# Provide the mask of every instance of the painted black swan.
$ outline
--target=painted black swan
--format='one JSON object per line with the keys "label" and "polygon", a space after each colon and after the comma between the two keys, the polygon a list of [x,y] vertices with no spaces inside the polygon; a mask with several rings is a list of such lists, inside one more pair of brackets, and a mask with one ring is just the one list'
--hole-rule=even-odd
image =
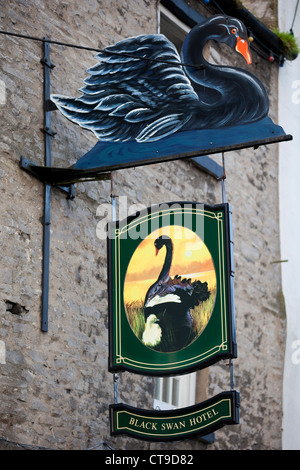
{"label": "painted black swan", "polygon": [[144,35],[126,39],[108,47],[95,56],[100,62],[88,70],[89,75],[78,99],[53,94],[51,98],[64,116],[86,129],[92,130],[100,141],[115,142],[133,141],[142,142],[150,142],[155,141],[179,131],[208,128],[218,128],[230,125],[251,123],[261,119],[268,114],[269,105],[265,89],[256,77],[242,69],[230,67],[212,65],[203,58],[203,48],[208,39],[224,43],[243,55],[249,64],[251,59],[248,47],[247,30],[239,19],[218,15],[194,27],[187,36],[183,44],[181,60],[174,45],[163,35]]}
{"label": "painted black swan", "polygon": [[156,239],[154,243],[157,254],[160,249],[164,246],[166,247],[166,254],[163,266],[157,280],[149,289],[145,297],[144,308],[145,321],[146,325],[143,340],[145,344],[163,352],[175,351],[187,346],[191,341],[193,337],[191,329],[193,320],[190,311],[192,309],[209,298],[210,293],[206,282],[196,281],[193,282],[189,279],[182,279],[178,274],[173,278],[169,277],[173,254],[173,244],[170,237],[163,235]]}

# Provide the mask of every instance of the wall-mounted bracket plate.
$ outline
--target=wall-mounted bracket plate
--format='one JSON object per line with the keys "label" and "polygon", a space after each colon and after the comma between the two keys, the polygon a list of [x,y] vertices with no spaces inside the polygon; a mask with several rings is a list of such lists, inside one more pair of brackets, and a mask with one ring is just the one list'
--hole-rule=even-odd
{"label": "wall-mounted bracket plate", "polygon": [[[23,156],[21,156],[20,163],[20,167],[29,173],[36,177],[38,177],[34,171],[34,167],[38,165]],[[67,194],[68,199],[74,199],[75,197],[75,189],[74,184],[69,184],[71,185],[64,185],[66,186],[58,185],[53,185],[56,187]]]}
{"label": "wall-mounted bracket plate", "polygon": [[22,155],[20,162],[21,168],[30,173],[44,183],[52,185],[67,193],[72,200],[75,196],[74,185],[75,183],[89,181],[110,180],[111,176],[111,172],[99,173],[93,171],[68,168],[61,168],[42,166],[36,164],[23,156]]}

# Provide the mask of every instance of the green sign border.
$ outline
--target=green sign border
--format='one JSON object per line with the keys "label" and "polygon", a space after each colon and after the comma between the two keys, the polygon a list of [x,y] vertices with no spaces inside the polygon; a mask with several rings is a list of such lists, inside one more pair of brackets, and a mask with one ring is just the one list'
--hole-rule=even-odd
{"label": "green sign border", "polygon": [[239,392],[235,391],[227,391],[219,394],[199,404],[181,409],[160,411],[139,409],[125,404],[118,404],[110,405],[110,413],[111,435],[126,434],[134,438],[151,441],[166,441],[186,439],[196,435],[204,436],[221,428],[226,425],[239,424]]}
{"label": "green sign border", "polygon": [[[185,373],[204,368],[222,359],[237,357],[235,335],[234,309],[233,298],[233,264],[230,205],[226,203],[213,206],[191,202],[171,202],[152,207],[123,221],[118,221],[108,224],[108,276],[109,298],[109,368],[111,372],[126,370],[145,375],[161,376]],[[143,227],[147,237],[151,230],[151,222],[154,218],[159,226],[170,225],[171,218],[181,214],[184,221],[184,211],[188,211],[196,218],[202,218],[205,223],[204,242],[208,248],[213,258],[217,277],[217,295],[213,312],[207,326],[200,336],[191,344],[182,350],[171,353],[162,353],[146,347],[134,334],[128,322],[123,300],[124,282],[128,265],[133,254],[142,238],[130,238],[130,231]],[[193,230],[192,218],[188,217],[188,224],[184,226]],[[194,223],[194,227],[201,226]]]}

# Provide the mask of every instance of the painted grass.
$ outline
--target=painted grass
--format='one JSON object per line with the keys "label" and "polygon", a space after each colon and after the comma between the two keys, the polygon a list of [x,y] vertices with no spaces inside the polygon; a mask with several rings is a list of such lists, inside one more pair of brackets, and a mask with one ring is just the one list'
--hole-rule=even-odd
{"label": "painted grass", "polygon": [[[214,306],[216,294],[216,290],[215,289],[211,291],[210,297],[208,300],[191,310],[191,314],[193,319],[193,324],[191,330],[191,342],[193,341],[202,333],[208,322],[212,313]],[[125,306],[129,323],[133,331],[140,341],[142,340],[142,336],[145,328],[145,324],[143,308],[143,301],[138,301],[128,302]],[[164,340],[171,343],[172,341],[172,335],[171,337]]]}
{"label": "painted grass", "polygon": [[145,329],[145,322],[143,308],[143,302],[142,300],[140,301],[135,301],[126,303],[125,307],[129,323],[133,331],[138,338],[138,339],[142,340],[142,336]]}

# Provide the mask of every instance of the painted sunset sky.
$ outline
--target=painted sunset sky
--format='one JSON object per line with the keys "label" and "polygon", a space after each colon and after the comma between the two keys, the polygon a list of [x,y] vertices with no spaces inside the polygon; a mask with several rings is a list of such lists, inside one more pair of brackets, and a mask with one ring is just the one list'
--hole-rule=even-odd
{"label": "painted sunset sky", "polygon": [[206,246],[197,234],[189,229],[181,226],[166,226],[153,232],[139,244],[130,261],[125,278],[124,297],[125,302],[130,302],[144,299],[146,293],[151,284],[157,279],[163,266],[166,254],[166,250],[164,246],[155,257],[154,240],[161,235],[168,235],[172,240],[174,248],[170,276],[173,277],[177,274],[195,280],[207,281],[209,289],[214,289],[216,285],[216,278],[213,261],[210,253]]}

